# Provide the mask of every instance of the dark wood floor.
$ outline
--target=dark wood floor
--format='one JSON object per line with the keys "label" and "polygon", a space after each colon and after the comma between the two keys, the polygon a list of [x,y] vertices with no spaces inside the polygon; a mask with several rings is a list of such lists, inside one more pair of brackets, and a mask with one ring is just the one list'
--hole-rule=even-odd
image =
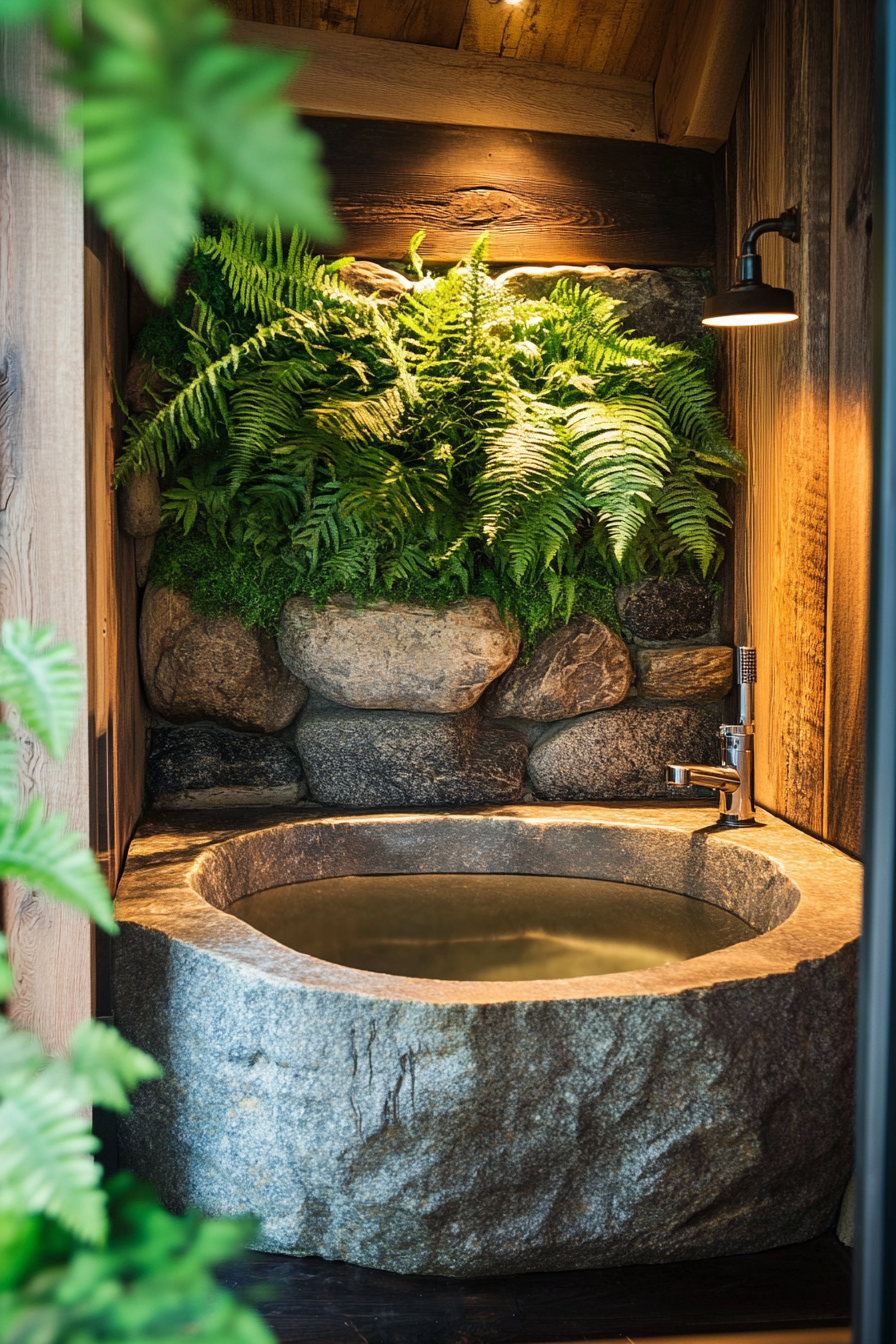
{"label": "dark wood floor", "polygon": [[625,1337],[840,1326],[849,1322],[851,1253],[830,1233],[807,1243],[752,1255],[671,1264],[482,1279],[456,1279],[407,1277],[336,1263],[253,1252],[222,1276],[228,1285],[248,1293],[282,1344],[480,1344],[541,1344]]}

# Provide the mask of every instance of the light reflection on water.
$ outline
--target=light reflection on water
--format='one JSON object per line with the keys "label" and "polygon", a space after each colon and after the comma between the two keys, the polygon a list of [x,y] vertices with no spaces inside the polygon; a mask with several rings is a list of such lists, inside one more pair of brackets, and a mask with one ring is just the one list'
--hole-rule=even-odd
{"label": "light reflection on water", "polygon": [[276,888],[239,899],[227,911],[287,947],[335,963],[367,971],[435,980],[500,981],[567,978],[629,971],[685,960],[756,937],[757,931],[733,914],[707,902],[666,891],[595,879],[495,874],[395,874],[330,878]]}

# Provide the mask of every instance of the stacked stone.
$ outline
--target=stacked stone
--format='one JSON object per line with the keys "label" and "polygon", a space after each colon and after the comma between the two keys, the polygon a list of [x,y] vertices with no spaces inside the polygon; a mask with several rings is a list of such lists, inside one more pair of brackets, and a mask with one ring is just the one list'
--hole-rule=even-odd
{"label": "stacked stone", "polygon": [[618,590],[617,603],[626,641],[592,616],[578,615],[543,641],[528,662],[519,662],[519,637],[489,599],[471,598],[442,610],[382,602],[363,608],[344,596],[318,608],[306,598],[294,597],[283,606],[278,644],[228,618],[207,619],[194,612],[186,596],[149,587],[144,603],[140,651],[148,702],[156,717],[149,754],[148,787],[157,805],[184,807],[296,804],[305,798],[333,807],[437,807],[514,802],[526,797],[550,800],[673,798],[664,781],[665,761],[711,762],[719,758],[720,701],[731,685],[732,651],[713,642],[713,598],[704,585],[685,577]]}

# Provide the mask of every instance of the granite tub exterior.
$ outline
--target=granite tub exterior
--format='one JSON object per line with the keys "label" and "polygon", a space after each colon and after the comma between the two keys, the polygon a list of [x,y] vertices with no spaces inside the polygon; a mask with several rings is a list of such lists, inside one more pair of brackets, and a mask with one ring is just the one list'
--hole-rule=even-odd
{"label": "granite tub exterior", "polygon": [[[260,1220],[257,1247],[411,1273],[472,1275],[683,1259],[751,1251],[810,1238],[831,1225],[850,1173],[856,985],[861,866],[768,815],[760,827],[735,833],[711,832],[712,806],[643,804],[482,807],[454,813],[324,816],[168,815],[145,827],[133,844],[116,907],[122,930],[115,948],[115,1015],[123,1034],[159,1058],[166,1078],[141,1088],[121,1132],[124,1159],[177,1209],[196,1204],[212,1214],[254,1213]],[[287,949],[225,912],[242,895],[305,878],[392,872],[512,872],[604,878],[703,896],[761,929],[757,939],[679,963],[599,978],[496,983],[417,980],[348,969]]]}

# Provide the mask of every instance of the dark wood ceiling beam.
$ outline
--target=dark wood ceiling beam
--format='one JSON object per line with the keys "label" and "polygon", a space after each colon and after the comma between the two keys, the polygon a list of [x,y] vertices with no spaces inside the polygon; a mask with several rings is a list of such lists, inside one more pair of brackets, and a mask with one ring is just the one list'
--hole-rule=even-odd
{"label": "dark wood ceiling beam", "polygon": [[657,138],[666,144],[715,151],[727,140],[733,115],[748,60],[760,8],[759,0],[675,0],[655,87]]}
{"label": "dark wood ceiling beam", "polygon": [[347,231],[342,251],[377,260],[401,259],[413,232],[424,227],[423,258],[440,262],[457,260],[488,229],[492,261],[509,264],[711,265],[714,259],[713,160],[702,152],[648,144],[492,129],[313,117],[306,122],[322,137],[336,211]]}
{"label": "dark wood ceiling beam", "polygon": [[311,55],[288,92],[296,107],[305,112],[407,121],[568,133],[629,141],[655,141],[652,85],[647,82],[405,42],[243,21],[233,24],[237,39]]}

